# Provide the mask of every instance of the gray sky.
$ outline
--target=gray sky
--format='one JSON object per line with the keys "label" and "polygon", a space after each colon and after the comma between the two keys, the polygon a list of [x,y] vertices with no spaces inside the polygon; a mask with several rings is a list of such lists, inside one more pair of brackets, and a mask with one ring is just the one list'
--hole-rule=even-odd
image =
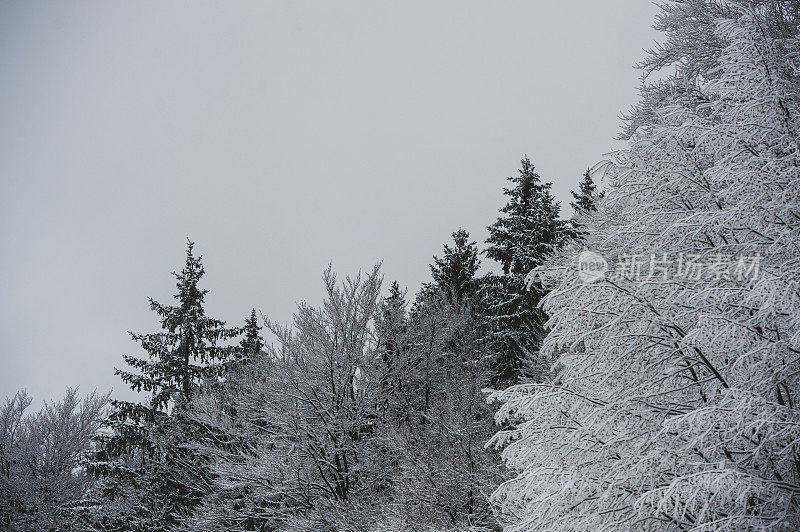
{"label": "gray sky", "polygon": [[169,302],[175,287],[169,272],[180,268],[188,235],[205,258],[208,313],[239,325],[253,306],[282,322],[290,318],[297,300],[320,301],[322,272],[329,260],[342,275],[384,260],[385,281],[396,279],[413,293],[429,276],[428,265],[456,228],[465,227],[481,244],[503,201],[502,188],[526,152],[562,201],[562,213],[569,214],[569,190],[575,187],[584,169],[613,147],[621,113],[635,101],[638,75],[631,66],[658,35],[650,28],[656,8],[645,0],[485,2],[268,1],[156,2],[0,0],[0,398],[24,387],[39,400],[59,397],[67,385],[80,385],[82,391],[114,389],[118,397],[131,397],[113,373],[123,353],[140,354],[125,331],[152,332],[157,324],[145,297]]}

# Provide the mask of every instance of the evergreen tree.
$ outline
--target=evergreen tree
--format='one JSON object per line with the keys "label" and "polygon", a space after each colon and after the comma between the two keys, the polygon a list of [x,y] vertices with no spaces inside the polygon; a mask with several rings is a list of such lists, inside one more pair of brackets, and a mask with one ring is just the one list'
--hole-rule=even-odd
{"label": "evergreen tree", "polygon": [[383,354],[383,358],[388,367],[391,365],[391,360],[397,352],[401,348],[402,336],[405,330],[406,320],[406,309],[405,292],[401,290],[397,281],[393,281],[390,287],[390,292],[388,297],[384,298],[378,328]]}
{"label": "evergreen tree", "polygon": [[397,282],[393,281],[390,287],[390,293],[382,302],[380,317],[377,322],[377,330],[379,341],[380,358],[382,362],[382,372],[381,379],[383,388],[380,403],[387,419],[405,417],[407,414],[403,399],[408,391],[407,386],[413,364],[409,357],[407,335],[407,324],[405,292],[401,290]]}
{"label": "evergreen tree", "polygon": [[259,327],[255,309],[251,309],[250,317],[245,320],[245,325],[243,328],[243,337],[239,345],[239,349],[235,353],[236,361],[245,361],[257,356],[261,353],[264,347],[264,342],[259,331],[263,328]]}
{"label": "evergreen tree", "polygon": [[489,333],[494,358],[492,362],[493,384],[517,382],[521,377],[541,378],[546,369],[546,361],[536,360],[536,351],[543,335],[546,318],[537,306],[544,292],[539,284],[526,285],[525,277],[534,268],[543,264],[546,257],[555,249],[559,248],[571,234],[568,226],[559,216],[560,206],[550,191],[552,183],[542,182],[527,156],[522,159],[519,175],[507,179],[514,185],[503,190],[509,201],[499,211],[504,214],[489,228],[486,255],[502,264],[503,275],[487,275],[482,280]]}
{"label": "evergreen tree", "polygon": [[597,194],[597,187],[592,177],[589,169],[587,169],[580,183],[578,192],[571,191],[571,194],[575,200],[569,204],[577,215],[578,214],[597,210],[597,201],[603,196]]}
{"label": "evergreen tree", "polygon": [[510,188],[504,188],[504,194],[509,198],[507,204],[499,210],[504,214],[488,228],[490,235],[487,241],[486,255],[500,263],[506,275],[526,275],[531,269],[542,264],[545,257],[563,242],[565,235],[565,222],[559,219],[560,206],[550,191],[552,183],[543,182],[526,155],[521,161],[520,175],[507,178],[514,186]]}
{"label": "evergreen tree", "polygon": [[116,373],[136,392],[150,392],[150,400],[146,403],[112,401],[113,411],[106,422],[112,434],[100,437],[100,448],[89,461],[87,469],[106,480],[107,495],[118,495],[122,492],[133,493],[138,504],[128,517],[121,517],[123,529],[160,529],[174,523],[181,513],[200,496],[194,484],[203,471],[185,444],[197,437],[197,427],[192,425],[187,418],[187,408],[198,385],[205,380],[213,381],[222,373],[223,364],[237,348],[221,344],[241,333],[239,329],[226,327],[223,321],[205,315],[204,299],[208,291],[198,286],[204,272],[202,257],[193,255],[194,243],[189,240],[185,265],[180,273],[173,273],[177,281],[176,305],[164,305],[150,298],[150,307],[160,317],[161,331],[146,334],[128,333],[148,354],[147,359],[125,355],[124,359],[134,369],[130,371],[117,369]]}
{"label": "evergreen tree", "polygon": [[444,244],[444,256],[440,258],[434,256],[434,264],[430,265],[432,276],[437,286],[441,290],[455,301],[461,302],[475,294],[476,286],[475,275],[480,266],[480,261],[478,257],[478,249],[475,242],[469,242],[469,234],[466,230],[460,229],[452,234],[454,241],[454,247]]}
{"label": "evergreen tree", "polygon": [[598,194],[596,185],[593,180],[589,169],[587,169],[580,183],[578,192],[570,191],[575,201],[569,203],[575,213],[570,221],[570,236],[580,238],[586,234],[586,224],[583,218],[592,212],[597,211],[597,202],[603,197],[602,193]]}
{"label": "evergreen tree", "polygon": [[401,291],[400,287],[396,280],[390,286],[390,292],[388,297],[384,298],[384,316],[389,315],[402,321],[405,315],[405,309],[406,305],[405,296],[405,291]]}
{"label": "evergreen tree", "polygon": [[[128,333],[147,352],[149,360],[126,355],[122,358],[138,372],[117,369],[115,373],[135,391],[146,391],[152,394],[148,410],[155,412],[166,412],[170,407],[174,407],[174,415],[179,417],[190,401],[195,387],[204,378],[215,377],[219,372],[221,365],[234,351],[231,347],[220,345],[222,341],[232,338],[242,332],[236,328],[225,328],[225,321],[205,316],[204,299],[209,290],[199,288],[198,284],[204,274],[201,256],[195,257],[193,253],[194,242],[188,241],[185,266],[180,273],[172,272],[177,280],[176,306],[164,305],[150,298],[150,307],[160,318],[162,331],[144,334]],[[124,410],[123,405],[132,403],[117,403]]]}

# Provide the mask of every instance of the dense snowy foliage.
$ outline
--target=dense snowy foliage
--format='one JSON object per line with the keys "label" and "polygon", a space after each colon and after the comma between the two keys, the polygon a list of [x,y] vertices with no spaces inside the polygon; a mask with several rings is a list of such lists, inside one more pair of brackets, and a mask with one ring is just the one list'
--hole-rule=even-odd
{"label": "dense snowy foliage", "polygon": [[[611,186],[597,213],[587,213],[582,222],[590,229],[585,239],[564,250],[538,273],[550,289],[543,306],[551,316],[543,352],[559,358],[553,382],[515,386],[492,396],[503,404],[497,418],[514,426],[497,434],[490,443],[505,446],[503,457],[517,475],[492,495],[509,530],[795,530],[800,529],[800,363],[800,175],[798,87],[798,3],[695,1],[670,2],[658,24],[667,32],[667,43],[651,53],[646,69],[677,64],[676,75],[644,89],[643,103],[632,111],[629,147],[613,156],[603,168]],[[573,262],[582,248],[601,254],[611,265],[603,280],[587,284]]]}

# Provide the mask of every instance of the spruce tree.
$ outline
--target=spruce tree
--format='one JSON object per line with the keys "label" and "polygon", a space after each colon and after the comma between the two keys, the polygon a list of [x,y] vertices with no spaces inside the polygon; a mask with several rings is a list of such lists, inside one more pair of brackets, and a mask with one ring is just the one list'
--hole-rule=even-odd
{"label": "spruce tree", "polygon": [[99,449],[88,461],[88,470],[106,480],[107,495],[132,494],[137,508],[126,518],[131,529],[157,530],[167,527],[199,498],[199,491],[194,484],[203,469],[188,449],[193,438],[198,438],[198,428],[192,424],[186,414],[195,389],[204,381],[214,381],[221,374],[224,363],[237,348],[222,344],[240,333],[240,329],[226,327],[222,320],[205,316],[204,299],[208,291],[198,286],[204,274],[201,257],[193,254],[194,243],[189,240],[184,268],[180,273],[172,272],[177,280],[176,305],[164,305],[150,298],[150,307],[160,318],[161,330],[153,333],[129,333],[148,355],[146,359],[127,355],[123,357],[132,370],[116,370],[116,374],[136,392],[149,392],[151,398],[146,403],[114,401],[107,423],[110,433],[100,437]]}
{"label": "spruce tree", "polygon": [[578,192],[570,191],[575,201],[570,203],[574,213],[573,217],[569,220],[570,226],[570,236],[577,238],[585,237],[586,231],[586,224],[583,218],[589,213],[597,211],[597,202],[603,197],[602,193],[598,194],[596,185],[591,175],[590,169],[587,169],[579,185]]}
{"label": "spruce tree", "polygon": [[411,362],[408,358],[407,325],[405,291],[401,290],[397,282],[393,281],[390,287],[389,295],[383,299],[380,317],[377,323],[377,328],[382,369],[381,379],[383,388],[380,401],[381,407],[385,413],[386,419],[395,419],[405,417],[405,407],[402,399],[407,392],[407,384],[411,367]]}
{"label": "spruce tree", "polygon": [[597,194],[597,187],[592,177],[589,169],[587,169],[580,183],[578,192],[570,191],[575,201],[569,203],[576,215],[597,210],[597,200],[603,196]]}
{"label": "spruce tree", "polygon": [[514,383],[523,377],[541,378],[546,369],[546,361],[536,360],[536,351],[543,335],[546,318],[537,307],[544,292],[538,284],[526,285],[525,277],[534,268],[541,265],[551,252],[561,246],[570,235],[569,227],[559,216],[560,206],[550,191],[551,183],[543,182],[527,156],[521,160],[519,175],[507,179],[513,186],[503,189],[508,201],[499,211],[503,214],[489,228],[486,255],[500,263],[504,275],[487,275],[482,280],[488,330],[494,355],[492,363],[493,385]]}
{"label": "spruce tree", "polygon": [[249,318],[245,319],[245,324],[243,328],[243,337],[239,345],[239,349],[235,351],[235,357],[237,361],[247,361],[259,355],[262,351],[264,347],[264,342],[259,331],[263,328],[259,327],[255,309],[252,309]]}
{"label": "spruce tree", "polygon": [[533,268],[542,264],[545,257],[555,248],[561,245],[565,236],[565,222],[559,219],[560,206],[550,191],[553,183],[543,182],[526,155],[521,161],[520,175],[507,178],[514,186],[510,188],[504,188],[504,193],[508,198],[507,204],[499,210],[503,214],[495,223],[488,227],[489,233],[487,244],[486,255],[501,264],[504,274],[525,275]]}
{"label": "spruce tree", "polygon": [[151,309],[159,316],[162,330],[154,333],[129,333],[132,339],[138,342],[148,355],[148,360],[124,355],[125,360],[136,372],[117,369],[115,373],[135,391],[146,391],[152,394],[148,408],[152,411],[165,412],[173,406],[175,415],[181,415],[191,400],[193,390],[202,379],[216,376],[222,363],[234,350],[219,343],[240,334],[239,328],[225,328],[225,321],[205,316],[204,299],[209,290],[199,288],[198,284],[204,273],[201,256],[195,257],[193,253],[194,243],[189,240],[185,265],[180,273],[172,272],[177,280],[176,305],[165,305],[149,298]]}
{"label": "spruce tree", "polygon": [[443,258],[433,257],[434,264],[430,265],[431,273],[437,287],[455,302],[462,302],[475,295],[476,288],[475,275],[480,266],[479,253],[476,242],[469,242],[469,234],[466,230],[460,229],[452,234],[454,246],[444,245],[444,253]]}
{"label": "spruce tree", "polygon": [[379,322],[378,331],[381,338],[381,342],[384,360],[387,366],[391,365],[391,360],[401,347],[402,339],[406,324],[406,309],[405,292],[401,290],[397,281],[393,281],[390,287],[390,293],[383,301],[381,316]]}

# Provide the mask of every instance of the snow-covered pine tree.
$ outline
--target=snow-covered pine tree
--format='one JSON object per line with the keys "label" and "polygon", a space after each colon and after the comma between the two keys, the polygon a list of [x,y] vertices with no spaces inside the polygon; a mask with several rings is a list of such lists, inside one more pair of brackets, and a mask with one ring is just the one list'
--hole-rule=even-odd
{"label": "snow-covered pine tree", "polygon": [[598,194],[596,185],[592,177],[591,170],[587,168],[580,183],[578,192],[570,191],[575,201],[569,203],[573,210],[574,214],[570,221],[571,228],[574,236],[578,237],[582,236],[585,231],[587,223],[590,223],[590,219],[597,210],[597,204],[604,194]]}
{"label": "snow-covered pine tree", "polygon": [[454,246],[444,245],[444,253],[443,258],[433,257],[434,264],[430,265],[431,274],[438,288],[448,297],[457,302],[463,302],[474,297],[477,287],[475,275],[480,266],[479,254],[476,242],[469,242],[469,233],[462,228],[452,234]]}
{"label": "snow-covered pine tree", "polygon": [[197,427],[188,421],[185,413],[196,388],[203,380],[214,380],[218,378],[225,362],[237,348],[224,343],[242,332],[237,328],[228,328],[222,320],[206,316],[203,300],[209,291],[198,287],[204,272],[201,256],[193,255],[194,242],[188,241],[185,266],[180,273],[173,273],[177,281],[176,305],[164,305],[150,298],[150,307],[158,315],[162,331],[147,334],[129,333],[148,355],[147,359],[125,355],[124,359],[135,371],[117,369],[116,373],[136,392],[150,392],[149,402],[112,401],[112,411],[106,421],[108,432],[100,436],[99,448],[87,463],[88,470],[105,480],[106,495],[112,497],[123,492],[134,493],[135,508],[125,508],[123,517],[100,516],[101,520],[127,521],[132,529],[161,530],[175,524],[182,513],[199,499],[201,492],[196,485],[203,473],[199,458],[193,455],[186,444],[198,436]]}
{"label": "snow-covered pine tree", "polygon": [[[642,102],[634,108],[625,131],[630,145],[607,163],[610,188],[584,241],[564,250],[542,272],[550,291],[543,304],[552,318],[542,350],[548,356],[560,355],[558,375],[550,383],[517,385],[493,396],[503,403],[496,419],[516,421],[513,429],[498,433],[491,443],[505,446],[504,460],[518,475],[497,490],[492,497],[509,530],[800,530],[800,216],[799,2],[772,0],[751,1],[675,0],[665,3],[655,25],[668,35],[642,65],[647,71],[674,66],[675,74],[643,88]],[[613,269],[595,283],[583,282],[573,261],[582,246],[603,255]]]}
{"label": "snow-covered pine tree", "polygon": [[504,275],[488,275],[481,279],[493,356],[492,368],[494,385],[514,383],[524,376],[540,378],[546,372],[547,362],[535,358],[544,330],[545,317],[537,306],[544,293],[537,283],[526,287],[525,277],[534,268],[541,265],[551,252],[561,246],[571,233],[568,225],[559,216],[560,206],[550,191],[551,183],[543,182],[527,156],[521,160],[519,175],[507,178],[513,186],[503,190],[509,201],[499,211],[504,214],[489,228],[486,255],[500,263]]}
{"label": "snow-covered pine tree", "polygon": [[533,268],[542,264],[545,258],[563,241],[565,225],[559,217],[560,206],[550,191],[552,183],[542,181],[529,158],[525,156],[521,161],[520,175],[507,178],[514,187],[504,189],[504,195],[508,196],[508,202],[499,210],[503,214],[488,229],[486,255],[500,263],[504,273],[524,276]]}
{"label": "snow-covered pine tree", "polygon": [[379,402],[383,418],[394,420],[408,415],[408,410],[401,399],[407,395],[410,375],[413,370],[413,362],[409,357],[409,352],[407,348],[407,318],[405,293],[395,280],[391,285],[389,294],[382,302],[382,306],[376,328],[382,365],[381,383],[383,388]]}
{"label": "snow-covered pine tree", "polygon": [[[130,333],[131,338],[140,344],[148,356],[147,360],[124,354],[125,361],[136,371],[116,370],[116,374],[135,391],[146,391],[152,394],[147,409],[154,412],[166,412],[171,409],[174,416],[180,416],[190,401],[196,385],[204,379],[216,378],[222,364],[236,350],[223,342],[240,334],[242,329],[226,327],[224,321],[205,315],[204,299],[209,290],[199,288],[199,283],[205,272],[201,256],[194,257],[194,243],[188,240],[185,265],[180,273],[173,273],[177,281],[176,305],[164,305],[150,298],[151,309],[158,315],[162,331],[147,334]],[[134,415],[141,405],[137,403],[114,402],[119,414],[129,419],[127,411]]]}
{"label": "snow-covered pine tree", "polygon": [[245,324],[242,330],[243,337],[239,345],[239,349],[235,350],[233,357],[238,362],[243,362],[251,358],[259,356],[264,348],[264,342],[259,331],[263,328],[258,325],[258,320],[255,309],[252,309],[249,317],[245,320]]}
{"label": "snow-covered pine tree", "polygon": [[391,358],[391,354],[399,350],[406,324],[406,310],[407,304],[405,298],[406,292],[400,289],[398,282],[394,280],[390,286],[389,295],[383,299],[381,313],[381,317],[378,323],[378,333],[384,353],[384,357]]}
{"label": "snow-covered pine tree", "polygon": [[597,210],[597,203],[598,199],[597,187],[592,177],[590,169],[587,169],[583,175],[579,187],[578,192],[570,191],[575,201],[569,203],[575,213],[578,214]]}

